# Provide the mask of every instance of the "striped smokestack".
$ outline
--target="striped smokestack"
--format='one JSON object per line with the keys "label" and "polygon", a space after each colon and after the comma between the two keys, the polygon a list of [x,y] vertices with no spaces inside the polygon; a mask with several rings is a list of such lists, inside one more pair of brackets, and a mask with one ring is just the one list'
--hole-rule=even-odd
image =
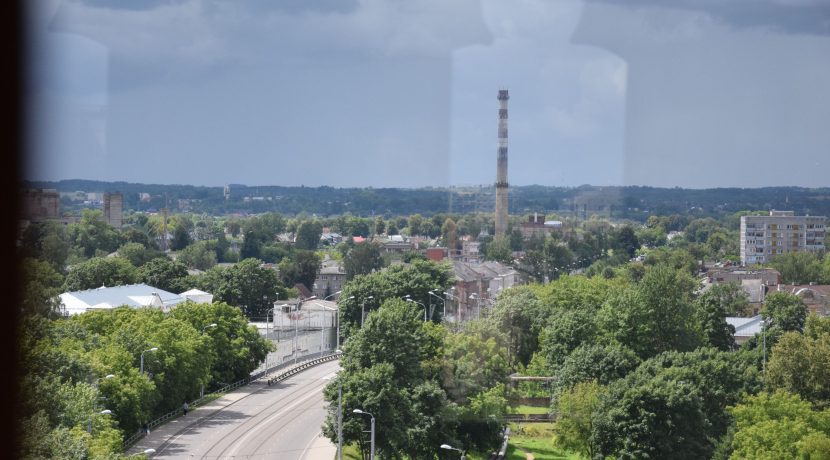
{"label": "striped smokestack", "polygon": [[498,91],[499,109],[499,115],[497,157],[497,176],[495,185],[496,189],[495,222],[495,236],[504,236],[507,230],[508,216],[508,184],[507,177],[508,155],[508,102],[509,98],[508,89]]}

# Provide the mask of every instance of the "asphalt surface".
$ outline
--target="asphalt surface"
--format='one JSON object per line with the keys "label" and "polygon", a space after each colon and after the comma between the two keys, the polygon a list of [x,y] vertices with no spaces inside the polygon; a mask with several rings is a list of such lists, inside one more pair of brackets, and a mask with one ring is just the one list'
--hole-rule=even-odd
{"label": "asphalt surface", "polygon": [[149,457],[156,459],[275,459],[298,460],[333,460],[336,455],[336,447],[320,434],[325,413],[322,389],[327,383],[326,378],[333,377],[339,368],[339,363],[335,361],[321,364],[299,373],[275,385],[267,386],[264,379],[237,390],[158,427],[127,452],[134,455],[152,447],[156,452]]}

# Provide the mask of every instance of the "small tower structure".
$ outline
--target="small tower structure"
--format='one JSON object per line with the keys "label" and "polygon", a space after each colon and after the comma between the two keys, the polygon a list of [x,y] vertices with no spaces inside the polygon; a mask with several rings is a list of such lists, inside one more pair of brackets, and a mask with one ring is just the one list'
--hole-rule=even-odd
{"label": "small tower structure", "polygon": [[507,178],[508,164],[508,103],[509,97],[508,90],[503,89],[498,91],[499,111],[498,135],[497,152],[497,176],[495,186],[496,192],[495,215],[495,236],[506,236],[508,220],[508,189],[509,187]]}

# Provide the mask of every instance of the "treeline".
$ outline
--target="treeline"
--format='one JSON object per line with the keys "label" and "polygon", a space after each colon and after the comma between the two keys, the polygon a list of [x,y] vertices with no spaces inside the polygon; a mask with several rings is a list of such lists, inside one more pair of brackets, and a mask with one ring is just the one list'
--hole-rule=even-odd
{"label": "treeline", "polygon": [[207,392],[247,377],[273,348],[248,322],[240,310],[223,303],[199,304],[188,302],[177,306],[168,315],[157,309],[120,308],[110,311],[90,312],[64,320],[51,320],[39,315],[24,315],[21,330],[22,367],[25,372],[20,383],[24,418],[18,423],[21,448],[17,458],[34,459],[75,458],[113,459],[122,457],[122,442],[148,422],[197,398],[203,390]]}
{"label": "treeline", "polygon": [[[376,415],[377,445],[381,456],[413,458],[440,458],[440,445],[445,443],[482,453],[497,446],[504,416],[513,397],[549,397],[556,417],[556,443],[584,458],[678,458],[682,459],[823,458],[830,454],[830,318],[811,317],[800,298],[782,291],[768,296],[761,312],[767,323],[762,333],[738,347],[725,317],[746,314],[748,298],[737,284],[717,285],[704,292],[686,270],[663,263],[648,265],[633,261],[592,277],[571,274],[548,283],[512,288],[502,293],[481,320],[468,323],[460,329],[438,321],[443,304],[432,295],[448,285],[443,269],[430,262],[421,261],[354,278],[344,287],[341,318],[348,336],[341,374],[325,389],[330,412],[323,431],[335,442],[338,389],[343,389],[344,440],[367,451],[366,420],[352,413],[356,408]],[[555,377],[552,386],[524,382],[514,391],[505,384],[512,373]]]}
{"label": "treeline", "polygon": [[[496,192],[492,186],[408,189],[258,186],[232,185],[230,199],[225,199],[222,187],[146,184],[76,180],[65,180],[57,182],[23,182],[25,188],[54,188],[62,192],[87,191],[119,191],[123,193],[125,210],[146,211],[164,208],[178,209],[178,199],[189,200],[189,209],[194,212],[216,215],[275,212],[287,215],[310,214],[325,216],[348,214],[363,216],[381,215],[387,217],[397,215],[482,212],[492,210]],[[779,209],[792,210],[801,215],[830,215],[830,188],[811,189],[794,187],[691,189],[626,186],[602,187],[585,185],[578,187],[534,186],[511,186],[510,213],[517,214],[556,212],[585,217],[595,214],[616,218],[646,220],[650,215],[689,214],[701,217],[716,217],[748,209],[760,210]],[[140,200],[139,193],[149,193],[148,201]],[[66,199],[63,206],[72,209],[72,202]]]}

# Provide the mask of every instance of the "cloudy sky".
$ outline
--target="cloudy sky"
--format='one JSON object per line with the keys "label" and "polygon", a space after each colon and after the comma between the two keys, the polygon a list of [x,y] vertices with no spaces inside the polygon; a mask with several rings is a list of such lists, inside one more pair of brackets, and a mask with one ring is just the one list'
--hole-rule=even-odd
{"label": "cloudy sky", "polygon": [[830,187],[830,0],[571,0],[246,0],[42,0],[30,13],[30,86],[31,146],[27,177],[48,180],[76,178],[154,183],[406,187],[489,184],[495,181],[498,88],[510,89],[510,183],[520,185],[642,185],[690,187],[795,185]]}

